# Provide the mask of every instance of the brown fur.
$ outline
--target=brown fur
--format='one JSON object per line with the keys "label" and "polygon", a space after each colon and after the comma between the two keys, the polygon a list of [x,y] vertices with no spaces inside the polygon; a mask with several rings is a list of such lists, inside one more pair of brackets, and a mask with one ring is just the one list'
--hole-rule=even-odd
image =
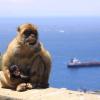
{"label": "brown fur", "polygon": [[[18,29],[18,34],[14,39],[9,45],[7,50],[3,56],[2,65],[2,69],[3,71],[1,75],[1,84],[3,88],[7,88],[16,89],[18,91],[23,91],[27,89],[36,88],[47,88],[48,86],[48,82],[51,66],[51,58],[49,53],[38,40],[38,34],[37,29],[34,25],[30,24],[22,24]],[[12,78],[10,71],[10,67],[14,65],[17,65],[19,67],[20,71],[21,74],[30,77],[26,80],[22,78]],[[35,35],[31,36],[31,34],[28,39],[25,40],[24,35],[26,29],[31,29],[32,31]],[[32,43],[33,43],[33,45],[29,45]]]}

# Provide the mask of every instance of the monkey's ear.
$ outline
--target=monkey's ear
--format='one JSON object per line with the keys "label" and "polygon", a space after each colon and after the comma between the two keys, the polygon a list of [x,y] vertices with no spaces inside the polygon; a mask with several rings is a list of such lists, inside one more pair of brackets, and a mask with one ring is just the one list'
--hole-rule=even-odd
{"label": "monkey's ear", "polygon": [[19,28],[18,26],[17,31],[20,32],[20,27]]}

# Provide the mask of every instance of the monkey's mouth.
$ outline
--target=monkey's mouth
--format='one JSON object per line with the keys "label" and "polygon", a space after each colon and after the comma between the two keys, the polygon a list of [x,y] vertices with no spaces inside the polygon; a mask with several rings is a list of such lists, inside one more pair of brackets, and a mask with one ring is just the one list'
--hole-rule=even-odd
{"label": "monkey's mouth", "polygon": [[34,39],[28,39],[30,38],[26,39],[25,38],[25,43],[28,45],[35,45],[37,43],[37,39],[33,38]]}
{"label": "monkey's mouth", "polygon": [[31,43],[28,44],[30,45],[35,45],[37,43],[35,42]]}

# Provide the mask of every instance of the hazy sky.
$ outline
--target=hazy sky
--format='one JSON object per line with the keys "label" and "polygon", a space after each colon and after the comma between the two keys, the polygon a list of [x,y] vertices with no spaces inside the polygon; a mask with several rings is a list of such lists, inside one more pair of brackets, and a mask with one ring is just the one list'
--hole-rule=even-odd
{"label": "hazy sky", "polygon": [[26,17],[30,16],[28,17],[41,16],[100,16],[100,0],[0,0],[0,17]]}

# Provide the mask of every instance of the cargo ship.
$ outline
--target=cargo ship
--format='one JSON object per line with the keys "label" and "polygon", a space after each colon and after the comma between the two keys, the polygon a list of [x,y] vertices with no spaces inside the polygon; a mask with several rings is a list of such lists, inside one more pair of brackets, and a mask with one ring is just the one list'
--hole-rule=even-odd
{"label": "cargo ship", "polygon": [[100,66],[100,61],[92,61],[82,62],[79,60],[75,58],[74,59],[70,59],[72,60],[66,65],[69,67],[83,67],[96,66]]}

